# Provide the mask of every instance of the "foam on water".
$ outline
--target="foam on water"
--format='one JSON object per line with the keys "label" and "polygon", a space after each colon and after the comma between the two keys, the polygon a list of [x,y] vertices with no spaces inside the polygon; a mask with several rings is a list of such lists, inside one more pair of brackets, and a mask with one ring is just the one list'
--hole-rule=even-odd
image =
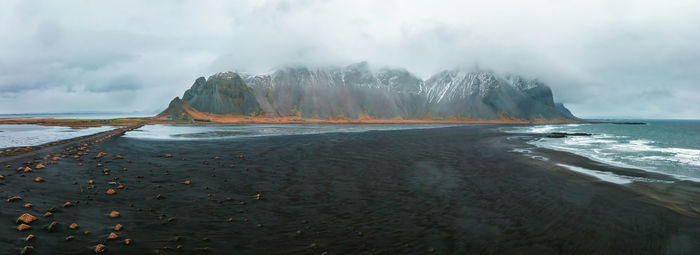
{"label": "foam on water", "polygon": [[626,184],[634,182],[656,182],[673,183],[670,181],[656,180],[647,178],[617,175],[611,172],[595,170],[566,164],[557,163],[556,165],[563,167],[576,172],[595,177],[603,181],[609,182],[617,184]]}
{"label": "foam on water", "polygon": [[683,180],[700,181],[700,121],[652,121],[647,125],[584,124],[552,125],[542,125],[520,128],[516,132],[537,133],[566,132],[570,133],[581,132],[594,134],[590,136],[572,136],[564,138],[542,138],[529,143],[540,147],[569,152],[587,157],[593,160],[620,167],[633,168],[670,175]]}
{"label": "foam on water", "polygon": [[595,177],[601,180],[618,184],[627,184],[633,181],[630,179],[624,178],[621,176],[613,174],[609,172],[593,170],[575,166],[564,164],[559,163],[555,165],[561,166],[573,171],[587,175]]}
{"label": "foam on water", "polygon": [[52,126],[45,126],[26,124],[13,124],[9,125],[0,125],[0,148],[31,146],[39,145],[51,142],[82,136],[94,134],[114,129],[116,128],[111,126],[80,128],[60,127]]}

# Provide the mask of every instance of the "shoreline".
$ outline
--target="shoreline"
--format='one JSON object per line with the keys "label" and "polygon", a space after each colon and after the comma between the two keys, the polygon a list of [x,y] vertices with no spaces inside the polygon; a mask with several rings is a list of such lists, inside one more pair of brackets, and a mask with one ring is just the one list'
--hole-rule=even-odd
{"label": "shoreline", "polygon": [[570,120],[566,119],[558,120],[530,120],[508,119],[481,120],[475,119],[375,119],[371,118],[359,119],[328,119],[302,118],[294,116],[276,117],[271,117],[223,115],[208,114],[200,116],[191,122],[174,121],[168,120],[164,117],[146,117],[126,118],[104,119],[66,119],[44,118],[0,118],[0,124],[31,124],[47,126],[64,126],[77,128],[82,127],[115,126],[143,125],[154,124],[201,124],[205,125],[212,124],[511,124],[515,125],[522,124],[561,124],[586,123],[586,121],[580,120]]}
{"label": "shoreline", "polygon": [[[622,186],[640,195],[647,201],[686,216],[700,219],[700,182],[668,174],[631,167],[616,166],[564,150],[557,150],[540,147],[527,143],[532,140],[546,137],[546,134],[512,133],[513,137],[519,137],[523,139],[508,140],[517,147],[515,152],[531,159],[546,162],[554,165],[565,171],[601,182],[609,183]],[[612,178],[623,178],[626,183],[620,183],[613,180],[606,180],[605,176],[597,176],[595,172],[612,174]],[[579,167],[583,171],[571,169]]]}
{"label": "shoreline", "polygon": [[[0,253],[16,253],[26,245],[33,245],[37,253],[72,254],[91,254],[96,244],[106,244],[108,254],[199,253],[225,254],[233,250],[246,254],[395,253],[487,253],[580,254],[603,253],[626,254],[691,254],[700,250],[700,222],[693,212],[696,186],[681,182],[670,185],[651,183],[617,185],[556,166],[554,159],[576,164],[587,161],[568,154],[549,153],[550,161],[537,160],[511,151],[522,146],[521,141],[508,139],[520,135],[499,130],[507,125],[465,125],[450,127],[354,133],[329,133],[299,136],[277,136],[199,141],[157,141],[123,138],[118,134],[102,133],[1,158],[0,196],[21,195],[22,201],[6,202],[0,212]],[[38,217],[31,230],[18,231],[13,221],[24,212]],[[40,162],[47,167],[29,172],[14,171],[19,166],[35,167]],[[59,223],[59,230],[50,232],[45,228],[53,222]],[[122,215],[114,220],[106,216],[114,209]],[[111,231],[118,235],[117,240],[105,240]],[[80,226],[76,231],[67,228],[73,221]],[[30,242],[23,239],[30,233],[38,237]],[[52,216],[42,217],[50,208],[56,208]],[[119,231],[112,230],[117,222],[125,227]],[[115,195],[104,194],[107,189],[117,190]],[[73,207],[62,207],[67,200],[73,202]],[[33,208],[23,208],[23,203],[33,203]],[[126,237],[134,241],[129,245],[123,244]],[[40,175],[45,182],[32,181]],[[69,242],[64,239],[69,235],[76,237]]]}

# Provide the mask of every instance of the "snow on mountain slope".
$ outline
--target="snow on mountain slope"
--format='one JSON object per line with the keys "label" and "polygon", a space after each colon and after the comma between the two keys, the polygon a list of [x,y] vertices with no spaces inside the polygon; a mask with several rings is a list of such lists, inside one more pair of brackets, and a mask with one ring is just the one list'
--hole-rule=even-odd
{"label": "snow on mountain slope", "polygon": [[445,70],[424,81],[405,69],[384,67],[374,71],[365,61],[347,66],[315,68],[303,66],[287,66],[266,74],[253,75],[249,74],[221,73],[212,76],[208,79],[200,78],[185,94],[182,100],[201,112],[241,114],[264,114],[268,116],[297,116],[313,118],[398,118],[402,119],[443,118],[497,119],[502,117],[525,119],[556,119],[571,118],[557,109],[554,104],[551,89],[544,83],[514,75],[501,75],[488,71]]}

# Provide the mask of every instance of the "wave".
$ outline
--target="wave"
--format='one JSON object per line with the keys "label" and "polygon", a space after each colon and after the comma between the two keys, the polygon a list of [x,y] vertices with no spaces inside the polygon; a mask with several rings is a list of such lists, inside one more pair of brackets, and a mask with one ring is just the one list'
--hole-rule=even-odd
{"label": "wave", "polygon": [[574,136],[562,138],[541,138],[528,142],[538,147],[567,152],[583,156],[592,160],[619,167],[640,169],[641,170],[669,175],[681,180],[700,181],[700,149],[679,147],[670,145],[678,145],[677,140],[666,139],[661,142],[649,138],[659,133],[670,132],[662,128],[641,132],[637,130],[621,129],[625,127],[584,124],[576,124],[574,125],[546,125],[518,128],[519,132],[542,134],[553,132],[578,132],[595,133],[591,136]]}

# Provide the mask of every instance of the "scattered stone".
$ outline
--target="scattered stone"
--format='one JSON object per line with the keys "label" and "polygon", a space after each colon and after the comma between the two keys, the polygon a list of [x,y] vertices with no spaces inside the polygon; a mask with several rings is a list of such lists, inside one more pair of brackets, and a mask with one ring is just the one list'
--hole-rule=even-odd
{"label": "scattered stone", "polygon": [[65,241],[69,241],[74,239],[74,236],[70,235],[66,237],[65,240]]}
{"label": "scattered stone", "polygon": [[28,242],[34,238],[35,238],[35,235],[31,234],[29,234],[25,239],[26,242]]}
{"label": "scattered stone", "polygon": [[113,240],[118,238],[118,235],[116,233],[112,232],[108,235],[107,240]]}
{"label": "scattered stone", "polygon": [[435,248],[432,247],[427,250],[430,254],[431,253],[435,252]]}
{"label": "scattered stone", "polygon": [[59,223],[55,221],[53,221],[47,228],[48,231],[51,232],[56,231],[58,229],[59,225]]}
{"label": "scattered stone", "polygon": [[165,154],[165,156],[163,157],[168,158],[172,158],[172,155],[170,154]]}
{"label": "scattered stone", "polygon": [[4,179],[5,177],[4,176],[0,174],[0,179]]}
{"label": "scattered stone", "polygon": [[256,200],[261,200],[262,199],[261,194],[256,194],[255,196]]}
{"label": "scattered stone", "polygon": [[36,182],[44,182],[45,180],[41,177],[37,177],[33,180]]}
{"label": "scattered stone", "polygon": [[17,227],[18,231],[23,231],[25,230],[33,228],[29,225],[23,223],[21,224]]}
{"label": "scattered stone", "polygon": [[98,159],[99,159],[106,155],[106,153],[102,152],[100,152],[93,158]]}
{"label": "scattered stone", "polygon": [[185,180],[184,183],[186,185],[190,185],[191,183],[191,181],[189,180]]}
{"label": "scattered stone", "polygon": [[221,158],[219,156],[215,156],[214,159],[214,160],[218,160]]}
{"label": "scattered stone", "polygon": [[121,230],[123,227],[124,226],[120,224],[116,224],[114,228],[115,231],[121,231]]}
{"label": "scattered stone", "polygon": [[69,225],[69,229],[74,230],[78,228],[79,227],[77,223],[72,223]]}
{"label": "scattered stone", "polygon": [[118,218],[120,215],[121,214],[117,211],[112,211],[111,213],[110,211],[109,217],[112,218]]}
{"label": "scattered stone", "polygon": [[50,212],[46,212],[44,215],[44,217],[48,217],[53,215],[53,213],[49,211]]}
{"label": "scattered stone", "polygon": [[116,194],[116,191],[113,189],[109,189],[105,192],[107,193],[105,194],[112,195]]}
{"label": "scattered stone", "polygon": [[94,180],[90,179],[88,182],[88,184],[92,185],[96,182]]}
{"label": "scattered stone", "polygon": [[23,170],[25,173],[33,171],[32,170],[32,168],[28,167],[25,167]]}
{"label": "scattered stone", "polygon": [[30,208],[34,206],[30,203],[26,203],[26,205],[25,203],[23,207],[26,208]]}
{"label": "scattered stone", "polygon": [[162,199],[165,197],[161,194],[158,194],[156,197],[156,199]]}
{"label": "scattered stone", "polygon": [[34,216],[28,213],[24,213],[16,219],[17,224],[18,223],[23,222],[21,223],[26,223],[28,224],[38,219]]}
{"label": "scattered stone", "polygon": [[117,188],[119,189],[123,189],[126,187],[124,185],[120,184],[119,184]]}
{"label": "scattered stone", "polygon": [[116,155],[115,158],[116,159],[122,159],[124,158],[120,155]]}
{"label": "scattered stone", "polygon": [[36,165],[35,168],[36,169],[44,169],[45,167],[46,166],[41,163],[40,163]]}
{"label": "scattered stone", "polygon": [[70,207],[74,205],[69,201],[68,201],[66,202],[65,202],[63,206],[66,207]]}
{"label": "scattered stone", "polygon": [[102,244],[97,244],[94,250],[96,254],[97,253],[102,253],[106,251],[106,246]]}
{"label": "scattered stone", "polygon": [[178,249],[182,249],[183,247],[183,245],[177,245],[176,248]]}
{"label": "scattered stone", "polygon": [[100,162],[98,162],[97,167],[103,167],[103,164]]}
{"label": "scattered stone", "polygon": [[127,239],[124,240],[124,244],[126,245],[130,245],[132,241],[132,240],[127,238]]}
{"label": "scattered stone", "polygon": [[26,246],[21,250],[21,254],[24,255],[32,253],[34,251],[34,247],[32,246]]}

